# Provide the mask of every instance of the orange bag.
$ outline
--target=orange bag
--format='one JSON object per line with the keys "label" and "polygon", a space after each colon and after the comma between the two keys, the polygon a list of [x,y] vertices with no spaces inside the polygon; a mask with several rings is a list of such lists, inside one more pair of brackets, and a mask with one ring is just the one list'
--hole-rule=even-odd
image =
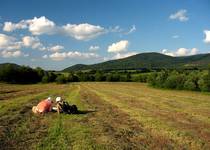
{"label": "orange bag", "polygon": [[52,106],[52,102],[48,100],[44,100],[42,101],[37,105],[37,109],[39,113],[43,113],[51,111]]}

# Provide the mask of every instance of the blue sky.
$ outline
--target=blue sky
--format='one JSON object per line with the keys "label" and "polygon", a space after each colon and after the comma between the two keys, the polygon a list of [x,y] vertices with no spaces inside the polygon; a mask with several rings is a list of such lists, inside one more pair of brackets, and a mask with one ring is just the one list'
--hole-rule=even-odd
{"label": "blue sky", "polygon": [[34,67],[40,66],[45,69],[51,69],[60,70],[64,68],[78,63],[87,64],[91,64],[112,59],[117,59],[139,53],[148,52],[157,52],[173,56],[184,56],[210,52],[210,1],[206,0],[154,0],[156,1],[148,0],[82,0],[29,0],[14,1],[10,0],[1,0],[0,9],[0,63],[11,62]]}

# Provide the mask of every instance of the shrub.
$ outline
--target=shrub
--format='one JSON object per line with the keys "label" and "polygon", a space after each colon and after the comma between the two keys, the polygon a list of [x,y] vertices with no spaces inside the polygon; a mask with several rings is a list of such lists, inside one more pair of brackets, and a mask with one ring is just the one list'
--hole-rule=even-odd
{"label": "shrub", "polygon": [[131,75],[132,74],[128,73],[126,75],[126,80],[127,82],[131,81]]}
{"label": "shrub", "polygon": [[66,83],[67,81],[64,75],[63,74],[58,76],[57,75],[56,81],[57,83],[62,84]]}
{"label": "shrub", "polygon": [[69,73],[67,77],[67,81],[70,82],[77,82],[78,81],[78,77],[72,73]]}
{"label": "shrub", "polygon": [[168,73],[166,71],[162,71],[159,73],[158,74],[155,80],[157,88],[158,87],[162,87],[160,88],[164,87],[164,83],[166,80],[168,76]]}
{"label": "shrub", "polygon": [[210,91],[210,78],[208,74],[203,75],[200,79],[199,78],[198,85],[200,90],[203,91]]}
{"label": "shrub", "polygon": [[179,76],[175,75],[172,75],[170,76],[166,79],[164,87],[166,88],[175,89],[179,83],[177,83],[177,77]]}
{"label": "shrub", "polygon": [[95,81],[103,81],[104,79],[104,78],[103,74],[97,71],[95,75]]}
{"label": "shrub", "polygon": [[50,79],[48,75],[44,75],[42,78],[42,83],[49,83]]}
{"label": "shrub", "polygon": [[122,82],[127,82],[127,79],[125,75],[120,75],[120,77],[119,81]]}
{"label": "shrub", "polygon": [[208,87],[204,80],[205,79],[199,79],[198,84],[200,90],[206,92],[204,91],[208,91]]}
{"label": "shrub", "polygon": [[184,84],[184,89],[189,90],[196,90],[196,84],[190,79],[189,79],[185,81]]}
{"label": "shrub", "polygon": [[176,80],[177,86],[176,84],[176,89],[181,89],[179,90],[184,89],[184,84],[186,80],[186,78],[185,74],[178,74]]}
{"label": "shrub", "polygon": [[156,86],[156,81],[157,73],[155,72],[156,73],[152,73],[148,76],[147,81],[149,84],[149,85],[154,86]]}
{"label": "shrub", "polygon": [[106,76],[106,81],[113,82],[121,81],[120,80],[120,75],[116,73],[117,74],[111,74],[113,73],[109,74]]}

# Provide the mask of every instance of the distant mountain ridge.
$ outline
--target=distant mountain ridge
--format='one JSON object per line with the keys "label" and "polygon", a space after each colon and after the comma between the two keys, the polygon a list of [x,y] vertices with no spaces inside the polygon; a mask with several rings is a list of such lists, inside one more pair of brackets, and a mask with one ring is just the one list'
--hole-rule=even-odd
{"label": "distant mountain ridge", "polygon": [[114,60],[112,60],[100,63],[90,65],[80,64],[74,65],[63,70],[65,72],[75,71],[88,70],[115,70],[120,69],[124,70],[129,69],[152,68],[185,68],[189,67],[206,68],[210,63],[210,53],[205,54],[201,54],[189,56],[179,57],[174,57],[154,52],[150,52],[152,53],[142,53],[131,56],[126,58]]}
{"label": "distant mountain ridge", "polygon": [[12,66],[14,68],[18,68],[22,66],[12,63],[3,63],[1,64],[0,65],[0,69],[5,68],[7,66]]}

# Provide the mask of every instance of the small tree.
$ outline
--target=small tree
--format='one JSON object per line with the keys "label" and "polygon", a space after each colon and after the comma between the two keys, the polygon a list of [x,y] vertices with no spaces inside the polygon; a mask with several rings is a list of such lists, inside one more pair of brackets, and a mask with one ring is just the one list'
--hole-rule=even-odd
{"label": "small tree", "polygon": [[189,90],[196,90],[196,86],[194,82],[190,79],[189,79],[185,81],[184,85],[184,89]]}
{"label": "small tree", "polygon": [[131,74],[128,72],[126,75],[126,80],[127,82],[131,81]]}
{"label": "small tree", "polygon": [[167,71],[163,70],[165,71],[162,71],[159,73],[158,74],[155,80],[157,81],[155,81],[156,83],[157,88],[158,87],[162,87],[160,88],[164,87],[164,83],[166,80],[168,76],[168,75]]}
{"label": "small tree", "polygon": [[38,67],[35,69],[39,77],[39,80],[42,81],[43,76],[46,74],[44,70],[42,68]]}
{"label": "small tree", "polygon": [[103,81],[103,74],[101,72],[97,71],[95,75],[95,81]]}
{"label": "small tree", "polygon": [[74,74],[73,73],[69,73],[67,77],[67,81],[69,82],[73,82],[74,80]]}
{"label": "small tree", "polygon": [[48,73],[49,78],[49,82],[54,82],[57,77],[55,73],[51,72]]}
{"label": "small tree", "polygon": [[112,80],[112,74],[108,74],[106,77],[106,81],[111,82]]}
{"label": "small tree", "polygon": [[165,88],[166,88],[174,89],[178,86],[176,85],[180,83],[177,83],[177,75],[171,75],[166,79],[165,84]]}
{"label": "small tree", "polygon": [[66,83],[67,81],[64,75],[63,74],[58,76],[57,75],[56,81],[57,83],[62,84]]}
{"label": "small tree", "polygon": [[148,75],[147,82],[150,84],[148,85],[155,86],[156,86],[156,81],[157,73],[155,72],[156,73],[151,73]]}
{"label": "small tree", "polygon": [[50,81],[50,79],[48,75],[47,74],[43,76],[42,79],[42,83],[49,83]]}

